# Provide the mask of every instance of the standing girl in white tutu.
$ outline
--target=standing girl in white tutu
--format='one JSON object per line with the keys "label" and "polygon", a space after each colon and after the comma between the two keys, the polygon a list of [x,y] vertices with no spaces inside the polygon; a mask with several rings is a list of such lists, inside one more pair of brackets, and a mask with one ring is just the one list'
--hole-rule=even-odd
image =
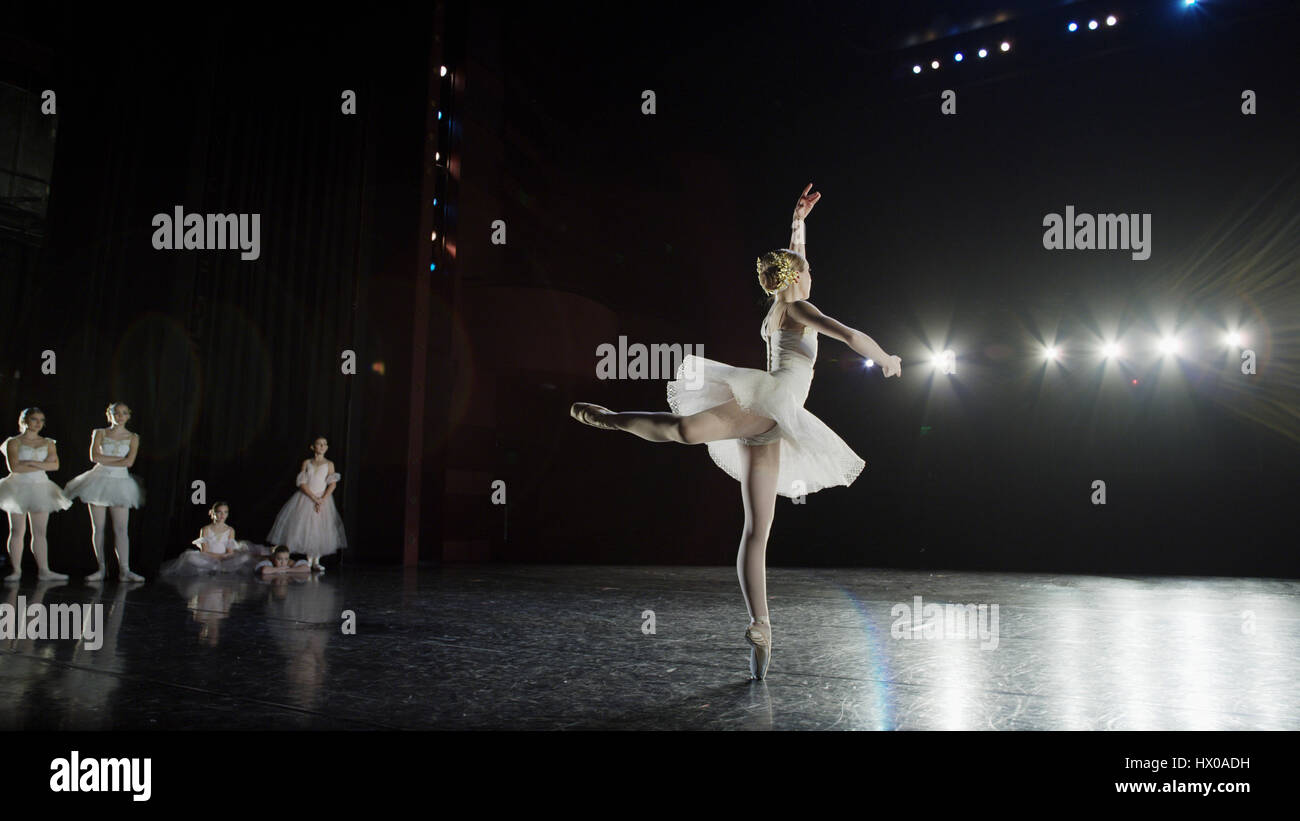
{"label": "standing girl in white tutu", "polygon": [[298,489],[278,513],[267,539],[272,545],[285,545],[293,552],[305,554],[312,570],[324,572],[319,558],[347,547],[343,523],[331,496],[341,476],[332,462],[323,457],[329,445],[325,437],[319,436],[312,443],[313,458],[304,460],[295,481]]}
{"label": "standing girl in white tutu", "polygon": [[744,638],[751,645],[750,670],[752,678],[764,679],[772,654],[772,636],[766,595],[765,552],[778,494],[793,498],[834,486],[849,486],[866,464],[831,429],[803,407],[811,386],[819,333],[838,339],[862,356],[876,360],[886,378],[901,374],[901,359],[887,354],[872,338],[827,316],[807,301],[811,287],[811,268],[806,255],[804,219],[822,195],[812,194],[810,182],[795,207],[790,248],[769,252],[757,261],[758,281],[773,300],[759,332],[768,347],[767,370],[741,368],[694,355],[685,357],[666,393],[672,412],[616,412],[590,403],[574,403],[570,415],[584,423],[598,428],[627,431],[652,442],[706,443],[714,463],[740,482],[745,519],[736,567],[751,619]]}
{"label": "standing girl in white tutu", "polygon": [[7,512],[9,523],[8,553],[10,562],[10,571],[3,581],[14,582],[20,580],[25,539],[25,523],[30,523],[32,538],[32,552],[37,562],[40,580],[64,580],[67,575],[52,571],[49,565],[46,529],[50,512],[68,509],[73,505],[56,484],[46,476],[46,471],[59,469],[56,440],[39,435],[45,424],[45,415],[38,407],[23,409],[19,418],[20,435],[5,439],[3,446],[10,473],[0,481],[0,508]]}
{"label": "standing girl in white tutu", "polygon": [[99,566],[97,571],[86,577],[88,581],[102,580],[106,573],[105,550],[105,513],[111,514],[120,581],[143,582],[143,577],[130,570],[130,549],[128,533],[129,510],[143,506],[145,494],[140,482],[128,469],[133,465],[138,453],[140,436],[126,429],[132,410],[124,403],[116,402],[109,405],[105,411],[110,427],[93,430],[89,456],[94,465],[92,469],[77,476],[66,485],[64,491],[68,497],[87,503],[91,520],[93,549]]}

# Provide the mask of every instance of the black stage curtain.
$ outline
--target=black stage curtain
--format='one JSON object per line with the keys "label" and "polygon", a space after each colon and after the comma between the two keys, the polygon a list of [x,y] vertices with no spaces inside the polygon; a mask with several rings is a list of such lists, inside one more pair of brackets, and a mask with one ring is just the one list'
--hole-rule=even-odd
{"label": "black stage curtain", "polygon": [[[98,37],[95,21],[69,19],[30,24],[10,35],[49,55],[45,67],[6,65],[9,82],[58,92],[58,120],[45,244],[0,243],[6,274],[0,281],[4,306],[1,398],[5,433],[17,433],[18,410],[35,404],[47,412],[46,434],[58,440],[61,469],[50,476],[61,485],[90,466],[87,447],[109,401],[128,402],[143,446],[133,470],[145,484],[148,504],[131,516],[132,565],[147,574],[194,539],[212,501],[228,500],[238,537],[263,542],[315,435],[325,435],[342,479],[335,493],[351,542],[350,559],[389,560],[401,551],[401,484],[405,475],[411,305],[431,12],[426,9],[401,26],[390,20],[356,25],[344,37],[324,22],[258,20],[257,27],[219,20],[185,38],[183,26],[129,27],[115,20],[112,37]],[[260,214],[260,258],[242,261],[238,250],[154,250],[152,217],[180,205],[186,214]],[[93,568],[85,505],[51,517],[50,536],[54,567],[73,572]],[[343,90],[358,94],[358,116],[340,113]],[[356,353],[356,375],[342,373],[344,351]],[[55,354],[55,373],[41,373],[42,351]],[[194,501],[197,481],[206,484],[206,505]],[[384,37],[372,36],[365,26],[384,23]]]}

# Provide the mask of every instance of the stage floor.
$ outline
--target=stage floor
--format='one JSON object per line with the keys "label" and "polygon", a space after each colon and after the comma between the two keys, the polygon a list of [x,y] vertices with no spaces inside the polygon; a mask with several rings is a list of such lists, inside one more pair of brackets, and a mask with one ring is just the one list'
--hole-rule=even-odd
{"label": "stage floor", "polygon": [[[1300,581],[1080,576],[847,569],[769,569],[775,652],[767,682],[748,680],[747,616],[733,568],[474,565],[406,573],[398,569],[345,567],[308,581],[280,583],[214,578],[134,585],[24,582],[0,589],[0,605],[103,603],[103,646],[94,650],[73,639],[0,638],[0,724],[1,729],[495,729],[1300,730]],[[962,629],[954,606],[938,617],[924,607],[962,604],[986,631]],[[344,610],[355,614],[355,635],[342,631]]]}

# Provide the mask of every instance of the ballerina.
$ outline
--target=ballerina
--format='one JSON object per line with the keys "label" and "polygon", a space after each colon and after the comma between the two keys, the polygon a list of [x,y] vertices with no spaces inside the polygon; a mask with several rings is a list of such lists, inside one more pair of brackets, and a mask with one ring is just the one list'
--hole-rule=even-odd
{"label": "ballerina", "polygon": [[887,354],[870,336],[828,317],[808,301],[812,278],[805,245],[805,219],[821,197],[808,184],[795,206],[790,247],[770,252],[758,259],[758,282],[772,300],[759,332],[768,347],[767,371],[743,368],[692,355],[685,357],[666,393],[671,412],[616,412],[592,403],[574,402],[569,413],[580,422],[597,428],[626,431],[651,442],[705,443],[714,462],[740,483],[745,520],[737,558],[737,573],[751,619],[744,638],[751,645],[750,678],[765,679],[772,655],[772,637],[766,593],[765,553],[778,495],[794,498],[835,486],[849,486],[866,464],[828,426],[804,408],[813,375],[818,333],[838,339],[860,355],[877,361],[885,377],[901,375],[901,358]]}
{"label": "ballerina", "polygon": [[230,509],[228,502],[221,501],[214,504],[208,512],[212,523],[200,528],[199,535],[192,543],[196,549],[187,550],[178,557],[165,563],[158,574],[164,577],[244,572],[254,564],[255,559],[270,556],[272,552],[265,546],[236,539],[235,529],[228,524]]}
{"label": "ballerina", "polygon": [[79,499],[87,503],[92,525],[92,546],[99,569],[86,577],[87,582],[102,580],[106,572],[105,551],[105,527],[106,511],[111,513],[120,581],[143,582],[145,578],[130,570],[130,551],[128,525],[130,509],[143,507],[145,494],[140,482],[129,470],[138,455],[140,436],[125,429],[132,412],[124,402],[113,402],[105,410],[110,427],[94,429],[89,456],[95,466],[71,480],[63,490],[70,499]]}
{"label": "ballerina", "polygon": [[341,476],[336,470],[333,462],[324,458],[329,443],[323,435],[314,439],[311,447],[315,457],[303,460],[295,482],[297,490],[279,511],[266,540],[273,545],[285,545],[293,551],[305,554],[313,571],[324,572],[320,560],[322,556],[332,554],[347,546],[343,523],[332,498],[334,490]]}
{"label": "ballerina", "polygon": [[41,436],[46,417],[39,408],[29,407],[20,412],[19,423],[20,435],[7,438],[2,445],[10,473],[0,481],[0,508],[7,512],[9,524],[8,554],[10,561],[10,573],[5,577],[4,582],[16,582],[21,578],[26,525],[30,522],[32,549],[42,581],[64,580],[69,576],[55,572],[49,566],[46,532],[50,512],[69,509],[73,503],[47,475],[46,471],[59,469],[59,462],[55,439]]}

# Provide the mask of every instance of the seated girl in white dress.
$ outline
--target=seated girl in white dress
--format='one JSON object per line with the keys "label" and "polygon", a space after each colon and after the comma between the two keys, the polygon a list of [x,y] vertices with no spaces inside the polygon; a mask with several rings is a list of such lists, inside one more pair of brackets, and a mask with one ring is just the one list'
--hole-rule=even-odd
{"label": "seated girl in white dress", "polygon": [[180,556],[164,564],[160,572],[162,576],[183,576],[247,572],[258,559],[270,555],[270,549],[264,545],[236,540],[234,528],[226,524],[230,511],[229,504],[223,501],[213,505],[209,512],[213,523],[202,528],[193,543],[196,549],[188,549]]}
{"label": "seated girl in white dress", "polygon": [[277,546],[274,550],[270,559],[264,559],[255,566],[254,571],[257,575],[264,578],[279,576],[309,576],[312,571],[309,560],[302,560],[292,561],[289,549],[284,546]]}

